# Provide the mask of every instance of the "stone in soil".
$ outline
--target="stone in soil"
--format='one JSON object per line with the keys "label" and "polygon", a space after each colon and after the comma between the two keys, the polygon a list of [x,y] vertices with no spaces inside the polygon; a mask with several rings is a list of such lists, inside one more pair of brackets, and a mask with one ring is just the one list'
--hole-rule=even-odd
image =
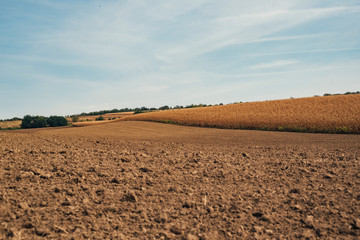
{"label": "stone in soil", "polygon": [[122,201],[133,202],[137,202],[137,198],[134,192],[132,191],[127,191],[123,196]]}
{"label": "stone in soil", "polygon": [[171,232],[177,235],[181,235],[183,232],[183,231],[179,226],[173,225],[170,229]]}
{"label": "stone in soil", "polygon": [[305,218],[304,222],[306,225],[306,227],[310,228],[314,228],[314,217],[310,215],[309,215]]}

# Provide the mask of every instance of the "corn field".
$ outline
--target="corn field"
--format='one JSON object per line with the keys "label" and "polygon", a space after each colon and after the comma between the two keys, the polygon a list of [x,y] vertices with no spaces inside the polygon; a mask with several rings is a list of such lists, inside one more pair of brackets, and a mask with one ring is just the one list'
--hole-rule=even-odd
{"label": "corn field", "polygon": [[241,103],[219,106],[215,106],[199,108],[170,110],[140,114],[124,118],[124,120],[139,120],[172,123],[191,126],[211,127],[237,129],[248,129],[271,130],[288,131],[311,132],[338,133],[360,133],[360,94],[354,94],[352,95],[341,95],[321,97],[315,97],[292,99],[257,102]]}

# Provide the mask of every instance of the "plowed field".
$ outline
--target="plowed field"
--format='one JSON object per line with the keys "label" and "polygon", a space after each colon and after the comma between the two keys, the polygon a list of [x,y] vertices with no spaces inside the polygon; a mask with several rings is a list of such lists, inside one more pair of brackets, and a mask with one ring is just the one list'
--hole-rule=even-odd
{"label": "plowed field", "polygon": [[217,239],[356,239],[360,237],[360,135],[341,135],[274,132],[197,128],[145,122],[116,122],[79,128],[69,128],[5,131],[0,131],[0,239]]}

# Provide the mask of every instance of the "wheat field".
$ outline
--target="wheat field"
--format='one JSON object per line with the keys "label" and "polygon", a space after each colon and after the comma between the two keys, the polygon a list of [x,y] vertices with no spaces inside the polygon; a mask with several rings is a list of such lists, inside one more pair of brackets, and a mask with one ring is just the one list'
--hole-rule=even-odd
{"label": "wheat field", "polygon": [[[96,121],[94,120],[100,116],[102,116],[107,120],[111,120],[115,119],[120,118],[131,115],[134,113],[132,112],[121,112],[117,113],[108,113],[100,115],[83,116],[79,116],[78,119],[79,122],[87,122]],[[67,120],[72,123],[72,119],[70,116]]]}
{"label": "wheat field", "polygon": [[352,95],[341,95],[321,97],[315,97],[258,102],[240,103],[227,105],[188,109],[182,109],[170,110],[140,114],[124,118],[124,120],[136,120],[153,121],[193,126],[239,129],[249,129],[272,130],[288,131],[311,132],[342,133],[360,133],[360,94],[354,94]]}
{"label": "wheat field", "polygon": [[0,129],[6,129],[19,128],[21,124],[21,121],[0,121]]}

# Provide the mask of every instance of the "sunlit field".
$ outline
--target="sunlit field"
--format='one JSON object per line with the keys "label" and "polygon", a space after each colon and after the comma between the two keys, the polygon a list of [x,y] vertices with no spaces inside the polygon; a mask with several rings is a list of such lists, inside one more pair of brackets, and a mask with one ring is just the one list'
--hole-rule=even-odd
{"label": "sunlit field", "polygon": [[0,121],[0,129],[6,129],[19,128],[21,124],[21,121]]}
{"label": "sunlit field", "polygon": [[162,122],[193,126],[211,127],[235,129],[249,129],[270,130],[311,132],[342,133],[360,133],[360,94],[354,94],[352,95],[343,95],[280,100],[258,102],[240,103],[221,106],[215,106],[191,109],[182,109],[170,110],[140,114],[124,118],[128,120],[138,120]]}

